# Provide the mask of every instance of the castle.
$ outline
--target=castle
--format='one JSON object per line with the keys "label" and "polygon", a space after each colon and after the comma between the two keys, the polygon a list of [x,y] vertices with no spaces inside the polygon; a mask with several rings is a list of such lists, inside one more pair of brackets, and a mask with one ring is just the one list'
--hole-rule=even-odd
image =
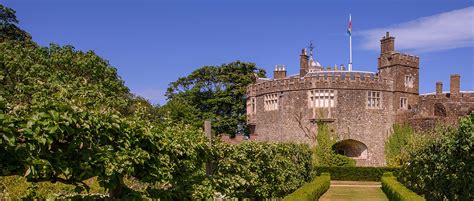
{"label": "castle", "polygon": [[254,83],[247,87],[247,122],[250,128],[250,140],[276,142],[290,142],[314,144],[317,130],[317,122],[322,122],[328,125],[337,135],[338,141],[333,147],[336,152],[355,159],[358,166],[385,166],[384,149],[385,143],[392,131],[393,125],[399,123],[407,123],[413,126],[423,128],[433,127],[438,122],[456,123],[459,116],[468,114],[474,110],[474,92],[460,92],[460,75],[451,75],[450,92],[442,92],[442,83],[436,83],[436,93],[419,95],[419,57],[402,53],[395,51],[395,38],[387,34],[381,40],[381,51],[378,60],[378,72],[348,71],[343,66],[331,68],[324,68],[313,58],[312,51],[308,54],[306,48],[302,50],[300,57],[300,71],[299,75],[288,76],[284,66],[276,66],[273,78],[255,78]]}

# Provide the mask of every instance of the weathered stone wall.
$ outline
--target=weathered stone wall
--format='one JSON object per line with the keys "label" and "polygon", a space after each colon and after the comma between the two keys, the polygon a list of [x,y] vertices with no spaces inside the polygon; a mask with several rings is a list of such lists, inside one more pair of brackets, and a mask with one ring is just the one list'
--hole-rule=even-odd
{"label": "weathered stone wall", "polygon": [[450,93],[437,94],[421,95],[418,103],[410,112],[408,123],[414,127],[418,129],[432,129],[438,124],[452,125],[456,125],[460,117],[469,114],[474,111],[474,92],[459,92],[456,97],[452,97]]}
{"label": "weathered stone wall", "polygon": [[[311,123],[311,119],[318,118],[326,119],[330,127],[338,134],[339,140],[353,139],[363,143],[368,147],[367,159],[358,161],[359,165],[379,166],[384,165],[384,142],[390,131],[393,121],[392,113],[393,109],[392,101],[393,97],[391,82],[380,78],[374,74],[362,73],[342,74],[341,73],[320,73],[315,76],[309,76],[302,79],[298,78],[263,82],[250,86],[248,95],[256,97],[257,110],[251,121],[255,126],[255,133],[259,135],[252,140],[262,141],[308,143],[314,145],[314,137],[317,129],[315,124]],[[308,91],[314,89],[332,89],[335,93],[335,108],[319,108],[315,109],[308,107]],[[380,91],[382,104],[380,109],[367,109],[367,91]],[[278,110],[264,111],[264,95],[272,93],[277,93],[279,97]]]}
{"label": "weathered stone wall", "polygon": [[[256,104],[256,112],[247,112],[247,121],[251,128],[251,140],[278,142],[290,142],[315,144],[315,136],[317,128],[314,122],[318,120],[325,122],[337,133],[339,142],[359,142],[368,147],[364,157],[356,157],[357,165],[362,166],[380,166],[385,165],[384,150],[385,142],[391,133],[393,124],[400,123],[408,123],[418,128],[432,128],[439,122],[453,125],[457,123],[459,117],[474,112],[474,92],[469,93],[460,91],[460,75],[451,76],[451,93],[442,93],[442,83],[437,83],[436,92],[432,95],[419,95],[419,57],[405,54],[395,51],[394,37],[387,34],[381,41],[381,53],[378,59],[378,73],[338,71],[328,71],[308,72],[308,56],[304,48],[300,57],[300,76],[285,77],[283,73],[276,72],[275,79],[258,79],[247,88],[247,101],[248,108],[253,108],[252,104]],[[315,89],[334,90],[335,106],[330,108],[310,108],[308,92]],[[381,93],[382,104],[380,108],[375,109],[367,107],[368,91],[377,91]],[[278,110],[265,111],[264,104],[265,95],[276,94],[278,101]],[[402,98],[407,100],[407,105],[402,106]]]}

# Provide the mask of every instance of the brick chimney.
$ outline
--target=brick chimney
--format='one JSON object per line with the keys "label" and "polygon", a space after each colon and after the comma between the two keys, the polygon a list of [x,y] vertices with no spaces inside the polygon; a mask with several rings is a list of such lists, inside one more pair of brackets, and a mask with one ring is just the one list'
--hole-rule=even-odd
{"label": "brick chimney", "polygon": [[286,77],[287,73],[285,66],[286,65],[276,65],[274,71],[274,79],[284,79]]}
{"label": "brick chimney", "polygon": [[441,81],[437,81],[439,82],[436,82],[436,94],[437,96],[441,96],[443,92],[443,85]]}
{"label": "brick chimney", "polygon": [[300,77],[302,77],[306,75],[309,71],[309,62],[308,64],[309,57],[307,53],[306,48],[303,48],[300,57]]}
{"label": "brick chimney", "polygon": [[460,96],[460,75],[458,74],[452,74],[450,78],[450,97],[453,98],[459,98]]}
{"label": "brick chimney", "polygon": [[385,36],[380,40],[381,44],[381,54],[388,52],[390,52],[395,51],[394,42],[395,38],[389,35],[389,32],[386,32],[386,36]]}

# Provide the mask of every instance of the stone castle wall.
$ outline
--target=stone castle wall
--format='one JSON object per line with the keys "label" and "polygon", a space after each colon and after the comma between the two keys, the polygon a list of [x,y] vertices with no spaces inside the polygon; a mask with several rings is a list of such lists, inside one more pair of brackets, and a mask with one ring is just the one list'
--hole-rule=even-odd
{"label": "stone castle wall", "polygon": [[[314,146],[317,129],[316,121],[325,123],[337,134],[338,142],[334,147],[335,151],[354,158],[359,166],[385,166],[384,149],[386,140],[391,133],[393,124],[410,124],[415,127],[424,128],[432,128],[439,122],[450,124],[455,124],[459,117],[474,111],[474,93],[460,93],[460,75],[452,75],[450,93],[442,93],[442,83],[437,83],[437,93],[433,95],[419,95],[419,57],[400,53],[395,51],[394,38],[387,33],[381,41],[381,53],[378,59],[378,73],[362,72],[352,72],[337,69],[325,71],[321,66],[309,66],[309,61],[313,61],[312,53],[308,56],[306,50],[302,50],[300,57],[300,75],[287,77],[285,68],[275,68],[274,79],[259,78],[247,88],[247,121],[251,131],[250,140],[273,142],[285,142],[306,143]],[[333,90],[335,106],[331,107],[311,108],[309,93],[313,90]],[[373,91],[381,93],[381,108],[368,107],[368,93]],[[270,97],[279,102],[269,110],[265,110],[265,97]]]}
{"label": "stone castle wall", "polygon": [[[322,119],[328,122],[329,127],[336,132],[340,141],[352,139],[367,145],[367,157],[356,161],[361,165],[379,166],[384,165],[383,147],[384,141],[390,132],[393,120],[392,115],[393,108],[392,101],[393,97],[392,90],[393,86],[390,80],[382,79],[377,75],[369,73],[340,73],[336,72],[326,73],[322,72],[312,76],[292,78],[270,81],[263,81],[249,87],[248,94],[256,98],[256,114],[249,116],[249,123],[256,125],[253,133],[260,134],[252,140],[262,141],[308,143],[313,145],[317,127],[311,120]],[[308,103],[308,91],[315,89],[330,89],[335,91],[335,106],[331,108],[309,108]],[[381,108],[373,109],[367,109],[367,91],[381,91]],[[264,111],[264,95],[277,93],[279,97],[278,110]]]}

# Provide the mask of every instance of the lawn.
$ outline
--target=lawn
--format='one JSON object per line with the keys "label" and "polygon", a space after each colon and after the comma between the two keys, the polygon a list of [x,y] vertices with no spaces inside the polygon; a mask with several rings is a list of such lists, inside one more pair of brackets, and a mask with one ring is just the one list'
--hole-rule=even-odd
{"label": "lawn", "polygon": [[329,189],[319,200],[322,201],[336,201],[334,200],[341,201],[358,201],[362,200],[367,201],[388,201],[388,199],[381,189],[380,186],[380,182],[368,182],[360,181],[356,182],[344,181],[331,181],[331,185]]}

